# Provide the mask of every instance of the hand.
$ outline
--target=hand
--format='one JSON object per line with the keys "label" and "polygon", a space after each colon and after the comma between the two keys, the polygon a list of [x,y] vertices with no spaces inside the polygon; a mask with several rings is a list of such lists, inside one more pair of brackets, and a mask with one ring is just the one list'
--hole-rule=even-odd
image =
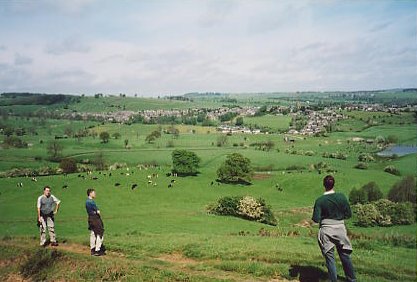
{"label": "hand", "polygon": [[54,211],[53,213],[55,216],[58,212],[59,211]]}
{"label": "hand", "polygon": [[38,222],[41,223],[41,216],[38,217]]}

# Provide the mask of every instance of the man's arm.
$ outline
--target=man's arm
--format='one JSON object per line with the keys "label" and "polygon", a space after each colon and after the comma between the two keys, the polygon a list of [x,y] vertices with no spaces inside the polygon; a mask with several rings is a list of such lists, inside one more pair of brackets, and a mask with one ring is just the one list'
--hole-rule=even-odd
{"label": "man's arm", "polygon": [[345,203],[344,218],[347,219],[351,218],[352,214],[349,202],[348,201],[345,196]]}
{"label": "man's arm", "polygon": [[317,223],[319,223],[321,218],[321,209],[316,200],[313,211],[312,220]]}
{"label": "man's arm", "polygon": [[58,211],[60,206],[60,202],[61,202],[59,199],[52,195],[51,196],[53,199],[56,205],[55,208],[54,214],[56,214]]}
{"label": "man's arm", "polygon": [[40,211],[41,203],[41,197],[38,197],[37,204],[37,212],[38,220],[40,223],[41,219]]}

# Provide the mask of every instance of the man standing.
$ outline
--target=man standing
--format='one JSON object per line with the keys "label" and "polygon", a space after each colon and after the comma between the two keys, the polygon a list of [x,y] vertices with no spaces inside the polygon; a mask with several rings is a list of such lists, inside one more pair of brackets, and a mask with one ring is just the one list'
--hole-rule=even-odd
{"label": "man standing", "polygon": [[96,196],[95,189],[88,189],[87,192],[86,209],[88,216],[88,229],[91,231],[90,236],[90,243],[91,255],[96,256],[100,256],[105,254],[105,249],[103,244],[104,226],[100,215],[100,211],[97,206],[94,200]]}
{"label": "man standing", "polygon": [[56,238],[54,226],[54,216],[58,211],[60,204],[60,200],[55,197],[55,196],[51,194],[51,190],[49,186],[45,186],[43,190],[43,195],[39,196],[37,202],[37,206],[38,224],[40,228],[40,246],[46,246],[46,229],[48,228],[51,246],[58,246],[58,243],[56,242]]}
{"label": "man standing", "polygon": [[312,218],[313,221],[320,224],[320,227],[318,235],[318,242],[322,253],[325,258],[327,267],[329,274],[330,281],[337,281],[337,273],[334,255],[334,247],[336,247],[338,253],[342,264],[347,281],[356,281],[356,279],[352,263],[350,257],[352,250],[351,242],[347,236],[347,232],[343,220],[351,217],[351,210],[348,202],[345,196],[341,193],[337,193],[333,190],[335,181],[333,177],[329,175],[323,179],[323,183],[325,190],[324,194],[315,201],[314,210]]}

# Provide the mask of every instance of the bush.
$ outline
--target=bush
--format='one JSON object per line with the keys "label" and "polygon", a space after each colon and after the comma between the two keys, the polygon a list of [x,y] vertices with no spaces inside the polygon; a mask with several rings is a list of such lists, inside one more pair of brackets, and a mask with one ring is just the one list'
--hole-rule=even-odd
{"label": "bush", "polygon": [[370,182],[358,189],[352,189],[349,195],[349,200],[351,204],[355,204],[359,203],[363,204],[376,201],[382,198],[383,194],[380,189],[375,182]]}
{"label": "bush", "polygon": [[358,204],[353,206],[353,210],[356,216],[356,220],[355,224],[361,226],[367,227],[372,226],[380,226],[403,225],[407,225],[415,223],[415,215],[413,205],[410,203],[395,203],[385,199],[382,199],[375,202],[366,204]]}
{"label": "bush", "polygon": [[399,176],[401,174],[399,170],[393,166],[391,165],[387,166],[384,169],[385,172],[395,175]]}
{"label": "bush", "polygon": [[233,216],[270,225],[276,226],[277,222],[271,210],[270,206],[267,205],[263,199],[256,199],[250,196],[245,196],[243,197],[223,197],[218,200],[216,204],[211,205],[207,208],[208,212],[217,215],[229,216]]}
{"label": "bush", "polygon": [[65,158],[67,159],[62,159],[59,166],[65,174],[66,173],[73,173],[77,171],[77,164],[75,159],[69,158]]}
{"label": "bush", "polygon": [[26,142],[19,138],[15,136],[10,136],[5,138],[3,144],[7,146],[18,148],[27,148],[28,146],[28,144]]}
{"label": "bush", "polygon": [[361,153],[358,157],[358,161],[361,162],[371,162],[375,161],[374,157],[371,154],[367,153]]}
{"label": "bush", "polygon": [[368,165],[367,164],[363,162],[360,162],[353,167],[357,169],[361,169],[363,170],[368,169]]}

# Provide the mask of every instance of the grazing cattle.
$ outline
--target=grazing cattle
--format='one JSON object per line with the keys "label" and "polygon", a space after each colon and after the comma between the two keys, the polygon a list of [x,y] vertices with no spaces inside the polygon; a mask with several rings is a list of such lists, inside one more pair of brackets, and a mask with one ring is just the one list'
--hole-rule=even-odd
{"label": "grazing cattle", "polygon": [[36,177],[32,177],[32,179],[31,180],[35,182],[37,182],[37,178]]}
{"label": "grazing cattle", "polygon": [[211,186],[215,185],[214,184],[213,180],[212,182],[211,180]]}
{"label": "grazing cattle", "polygon": [[139,186],[137,184],[133,184],[131,187],[131,190],[133,190],[137,188]]}
{"label": "grazing cattle", "polygon": [[158,185],[157,184],[156,182],[154,183],[153,184],[154,187]]}
{"label": "grazing cattle", "polygon": [[81,177],[83,175],[79,174],[78,173],[78,177]]}
{"label": "grazing cattle", "polygon": [[116,188],[117,187],[121,185],[120,183],[115,183]]}
{"label": "grazing cattle", "polygon": [[20,183],[17,183],[17,187],[23,187],[23,183],[22,182],[18,182]]}
{"label": "grazing cattle", "polygon": [[168,186],[168,188],[172,188],[174,186],[170,183]]}
{"label": "grazing cattle", "polygon": [[169,177],[173,174],[170,173],[166,173],[166,176]]}
{"label": "grazing cattle", "polygon": [[109,173],[109,177],[113,176],[112,175],[112,173]]}
{"label": "grazing cattle", "polygon": [[101,174],[101,171],[99,171],[99,174]]}
{"label": "grazing cattle", "polygon": [[153,177],[150,175],[148,175],[147,178],[149,180]]}
{"label": "grazing cattle", "polygon": [[92,177],[93,180],[97,180],[98,178],[99,177],[94,177],[96,176]]}
{"label": "grazing cattle", "polygon": [[128,176],[131,174],[127,173],[124,175]]}
{"label": "grazing cattle", "polygon": [[64,185],[63,184],[62,189],[64,189],[68,188],[68,185]]}
{"label": "grazing cattle", "polygon": [[152,181],[150,180],[149,179],[147,183],[149,184],[152,184]]}
{"label": "grazing cattle", "polygon": [[172,178],[171,183],[175,183],[175,179],[173,179]]}

